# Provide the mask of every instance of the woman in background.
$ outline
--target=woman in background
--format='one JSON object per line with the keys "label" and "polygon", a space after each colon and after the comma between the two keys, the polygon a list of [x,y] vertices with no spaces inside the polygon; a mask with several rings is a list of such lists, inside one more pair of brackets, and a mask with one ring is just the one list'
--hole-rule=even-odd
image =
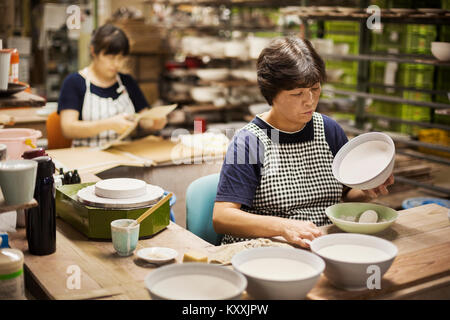
{"label": "woman in background", "polygon": [[[119,72],[130,50],[128,38],[122,30],[110,24],[106,24],[94,31],[91,41],[90,50],[92,61],[90,65],[76,73],[69,74],[63,83],[58,103],[58,113],[60,114],[62,131],[65,137],[73,140],[73,146],[89,146],[94,147],[115,139],[130,127],[134,125],[131,115],[150,107],[135,80],[130,76]],[[141,120],[139,125],[144,131],[160,130],[167,124],[166,118],[154,120]]]}

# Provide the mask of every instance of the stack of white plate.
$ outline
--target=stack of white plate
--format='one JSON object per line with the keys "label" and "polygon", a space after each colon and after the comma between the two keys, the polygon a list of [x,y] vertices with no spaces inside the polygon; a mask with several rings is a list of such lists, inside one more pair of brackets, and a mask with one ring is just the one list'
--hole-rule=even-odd
{"label": "stack of white plate", "polygon": [[164,194],[164,190],[158,186],[148,184],[144,181],[138,179],[124,178],[116,178],[99,181],[95,184],[79,190],[77,194],[78,200],[82,203],[89,206],[112,209],[129,209],[150,206],[158,202]]}

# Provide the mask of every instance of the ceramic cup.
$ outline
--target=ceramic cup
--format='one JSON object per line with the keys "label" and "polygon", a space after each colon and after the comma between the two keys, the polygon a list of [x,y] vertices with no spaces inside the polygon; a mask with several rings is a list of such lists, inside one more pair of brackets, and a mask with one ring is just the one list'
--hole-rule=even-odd
{"label": "ceramic cup", "polygon": [[7,146],[4,144],[0,144],[0,161],[5,160],[6,160],[7,152]]}
{"label": "ceramic cup", "polygon": [[111,230],[112,240],[114,248],[120,256],[128,256],[132,254],[136,248],[139,236],[140,223],[131,228],[127,227],[136,220],[130,219],[119,219],[111,222]]}
{"label": "ceramic cup", "polygon": [[7,49],[1,49],[0,52],[0,90],[7,90],[8,86],[9,72],[10,68],[10,64],[11,52]]}
{"label": "ceramic cup", "polygon": [[0,162],[0,184],[6,205],[16,205],[29,202],[33,199],[34,193],[37,169],[37,162],[32,160],[8,160]]}

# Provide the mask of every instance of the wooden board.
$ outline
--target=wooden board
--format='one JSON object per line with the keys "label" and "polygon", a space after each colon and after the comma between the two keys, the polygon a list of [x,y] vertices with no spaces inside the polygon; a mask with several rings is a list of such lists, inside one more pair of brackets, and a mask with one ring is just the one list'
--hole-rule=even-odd
{"label": "wooden board", "polygon": [[[329,283],[323,274],[318,283],[308,294],[308,299],[379,299],[388,295],[392,298],[402,298],[401,292],[411,294],[407,289],[421,285],[423,289],[429,289],[433,286],[450,286],[450,226],[448,214],[448,209],[434,204],[432,204],[405,210],[399,212],[400,216],[390,228],[376,235],[392,242],[398,247],[399,252],[391,267],[384,276],[381,283],[381,289],[369,290],[355,292],[347,291],[336,288]],[[322,227],[323,234],[341,232],[335,225]]]}
{"label": "wooden board", "polygon": [[144,166],[144,161],[133,158],[122,154],[118,154],[111,151],[102,151],[96,148],[82,147],[78,147],[76,148],[71,148],[47,150],[47,152],[54,162],[57,169],[61,167],[65,169],[65,171],[77,169],[81,173],[98,173],[121,165],[134,166],[140,167]]}
{"label": "wooden board", "polygon": [[210,159],[223,158],[225,153],[215,154],[203,154],[202,150],[198,149],[189,148],[182,145],[160,137],[150,136],[131,142],[124,142],[109,149],[103,151],[96,148],[83,147],[49,150],[47,152],[56,162],[56,168],[62,167],[69,169],[77,169],[81,172],[99,173],[118,166],[132,166],[139,167],[166,164],[196,163],[196,158],[205,159]]}
{"label": "wooden board", "polygon": [[134,120],[135,124],[130,127],[115,140],[107,143],[101,146],[100,145],[100,150],[106,150],[120,143],[124,139],[128,137],[134,130],[138,124],[141,119],[159,119],[164,118],[177,107],[177,104],[165,106],[160,106],[154,107],[150,109],[134,115]]}
{"label": "wooden board", "polygon": [[5,204],[4,199],[2,194],[0,192],[0,214],[2,213],[19,210],[28,209],[34,207],[36,207],[38,204],[36,200],[34,199],[27,203],[22,204],[18,205],[9,205]]}
{"label": "wooden board", "polygon": [[1,97],[0,100],[0,108],[7,107],[19,107],[28,106],[35,107],[44,106],[46,103],[46,99],[37,95],[23,91],[16,94],[12,95],[8,97]]}

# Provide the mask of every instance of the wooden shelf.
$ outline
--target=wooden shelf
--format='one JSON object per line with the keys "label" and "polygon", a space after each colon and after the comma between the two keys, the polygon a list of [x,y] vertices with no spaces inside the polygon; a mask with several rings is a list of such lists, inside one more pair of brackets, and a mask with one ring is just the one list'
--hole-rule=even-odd
{"label": "wooden shelf", "polygon": [[222,107],[217,107],[212,104],[205,104],[203,105],[193,105],[183,106],[182,110],[188,113],[210,112],[221,111],[242,108],[248,105],[229,105]]}
{"label": "wooden shelf", "polygon": [[16,94],[6,97],[0,97],[0,108],[7,107],[24,107],[22,106],[39,107],[46,105],[46,99],[37,95],[22,91]]}
{"label": "wooden shelf", "polygon": [[0,214],[3,213],[7,212],[12,211],[27,209],[34,207],[35,207],[38,205],[37,201],[33,199],[33,200],[27,203],[22,204],[18,205],[6,205],[4,201],[3,196],[0,196]]}
{"label": "wooden shelf", "polygon": [[422,64],[438,66],[450,67],[450,61],[443,61],[435,59],[433,56],[410,55],[402,54],[395,55],[391,54],[361,54],[355,55],[321,54],[322,58],[327,59],[334,60],[357,61],[382,61],[403,63]]}

